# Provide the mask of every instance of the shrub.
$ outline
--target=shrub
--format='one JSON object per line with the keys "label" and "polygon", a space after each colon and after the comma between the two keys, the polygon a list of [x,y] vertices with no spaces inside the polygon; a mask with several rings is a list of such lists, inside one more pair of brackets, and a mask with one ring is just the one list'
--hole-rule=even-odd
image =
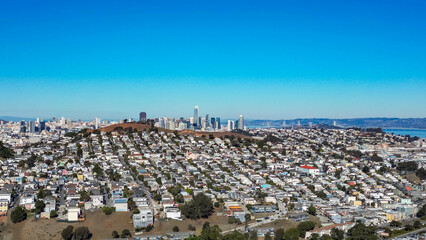
{"label": "shrub", "polygon": [[113,214],[111,213],[115,212],[115,207],[103,207],[102,209],[105,214],[108,215]]}

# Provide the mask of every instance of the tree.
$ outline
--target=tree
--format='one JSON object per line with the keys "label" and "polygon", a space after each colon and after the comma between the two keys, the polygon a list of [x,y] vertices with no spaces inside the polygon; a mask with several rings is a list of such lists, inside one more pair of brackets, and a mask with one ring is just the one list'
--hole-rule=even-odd
{"label": "tree", "polygon": [[24,209],[20,206],[17,206],[11,213],[11,219],[13,223],[15,223],[23,221],[26,219],[27,215]]}
{"label": "tree", "polygon": [[284,239],[287,240],[299,240],[300,233],[298,229],[296,228],[292,228],[288,229],[288,230],[284,232]]}
{"label": "tree", "polygon": [[314,229],[315,225],[315,223],[311,221],[305,221],[300,223],[299,223],[297,227],[297,228],[299,231],[300,237],[305,237],[306,232],[311,230]]}
{"label": "tree", "polygon": [[422,227],[422,223],[418,220],[416,220],[413,225],[415,229],[416,228],[417,229]]}
{"label": "tree", "polygon": [[114,211],[115,213],[115,207],[106,207],[106,206],[102,208],[102,211],[106,214],[104,215],[109,215],[113,213]]}
{"label": "tree", "polygon": [[275,233],[275,240],[284,240],[284,233],[285,233],[283,228],[280,228],[276,230]]}
{"label": "tree", "polygon": [[375,240],[377,239],[376,232],[376,228],[372,226],[367,226],[360,222],[359,222],[355,224],[355,226],[350,229],[349,229],[347,233],[349,237],[347,238],[350,240],[356,240],[360,239],[371,240]]}
{"label": "tree", "polygon": [[314,206],[310,206],[309,208],[308,206],[308,213],[311,215],[315,216],[316,214],[316,208]]}
{"label": "tree", "polygon": [[189,202],[181,206],[181,210],[183,215],[188,218],[193,219],[207,218],[212,214],[214,210],[212,200],[204,194],[203,193],[199,193]]}
{"label": "tree", "polygon": [[90,239],[92,235],[87,227],[79,227],[75,229],[74,235],[74,239],[77,240],[86,240]]}
{"label": "tree", "polygon": [[121,236],[119,237],[124,238],[132,237],[131,236],[131,234],[129,230],[128,229],[124,229],[122,232]]}
{"label": "tree", "polygon": [[331,238],[334,240],[343,240],[344,238],[344,231],[336,228],[333,228],[331,231]]}
{"label": "tree", "polygon": [[174,231],[172,232],[179,232],[179,227],[178,226],[174,226],[172,230]]}
{"label": "tree", "polygon": [[314,233],[310,236],[309,240],[319,240],[320,236],[318,235],[320,234]]}
{"label": "tree", "polygon": [[255,230],[251,232],[250,231],[249,240],[258,240],[258,238],[257,231]]}
{"label": "tree", "polygon": [[398,221],[392,220],[390,224],[391,227],[401,227],[402,225],[402,223]]}
{"label": "tree", "polygon": [[405,230],[406,231],[410,231],[414,230],[414,226],[410,224],[409,224],[405,225],[404,231]]}
{"label": "tree", "polygon": [[266,234],[264,238],[264,240],[272,240],[271,233],[270,232],[266,233]]}
{"label": "tree", "polygon": [[229,234],[225,234],[227,235],[223,236],[222,240],[244,240],[248,239],[241,233],[236,231],[233,232]]}
{"label": "tree", "polygon": [[421,217],[426,216],[426,204],[424,204],[421,209],[417,212],[416,216],[420,218],[423,218]]}
{"label": "tree", "polygon": [[399,163],[397,167],[395,168],[399,171],[406,171],[411,172],[416,171],[418,167],[418,163],[415,161],[405,161],[407,162],[403,162]]}
{"label": "tree", "polygon": [[[203,229],[201,232],[200,237],[199,235],[199,240],[219,240],[221,237],[221,229],[216,225],[215,225],[212,227],[208,226],[204,228],[204,226],[203,225]],[[228,238],[229,240],[231,239],[229,238]]]}
{"label": "tree", "polygon": [[119,238],[120,237],[117,231],[114,230],[112,233],[112,238]]}
{"label": "tree", "polygon": [[51,210],[50,214],[50,218],[54,218],[58,216],[57,212],[55,210]]}
{"label": "tree", "polygon": [[416,172],[416,175],[422,180],[426,180],[426,170],[422,167],[423,168],[419,168]]}
{"label": "tree", "polygon": [[326,234],[323,234],[322,236],[317,239],[319,240],[333,240],[330,235]]}
{"label": "tree", "polygon": [[133,199],[134,198],[129,198],[128,201],[128,207],[129,211],[133,211],[133,210],[137,209],[137,206]]}
{"label": "tree", "polygon": [[1,158],[5,158],[5,159],[13,157],[14,155],[12,150],[4,145],[2,141],[0,141],[0,156]]}
{"label": "tree", "polygon": [[245,214],[245,229],[247,229],[248,225],[249,220],[250,222],[251,216],[250,214],[249,214]]}
{"label": "tree", "polygon": [[71,240],[73,237],[73,233],[74,227],[72,225],[68,225],[65,229],[62,230],[61,235],[64,240]]}

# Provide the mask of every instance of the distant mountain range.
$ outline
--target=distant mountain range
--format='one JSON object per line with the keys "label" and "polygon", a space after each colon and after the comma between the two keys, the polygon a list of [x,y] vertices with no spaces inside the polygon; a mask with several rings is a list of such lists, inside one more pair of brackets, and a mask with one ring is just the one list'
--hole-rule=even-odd
{"label": "distant mountain range", "polygon": [[291,126],[296,125],[300,122],[301,125],[309,125],[310,122],[314,125],[321,124],[332,125],[336,122],[336,126],[343,127],[351,127],[374,128],[395,128],[418,129],[426,129],[426,118],[363,118],[341,119],[315,118],[309,118],[302,119],[280,120],[245,120],[245,125],[255,127],[282,127],[285,120],[286,126]]}

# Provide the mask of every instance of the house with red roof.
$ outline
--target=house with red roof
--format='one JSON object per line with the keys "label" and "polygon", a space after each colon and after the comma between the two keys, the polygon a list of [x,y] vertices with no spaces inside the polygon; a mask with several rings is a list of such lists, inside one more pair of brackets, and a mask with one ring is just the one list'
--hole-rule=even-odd
{"label": "house with red roof", "polygon": [[319,174],[319,169],[315,167],[307,165],[300,165],[302,166],[298,166],[297,169],[299,172],[304,173],[310,175],[315,175]]}

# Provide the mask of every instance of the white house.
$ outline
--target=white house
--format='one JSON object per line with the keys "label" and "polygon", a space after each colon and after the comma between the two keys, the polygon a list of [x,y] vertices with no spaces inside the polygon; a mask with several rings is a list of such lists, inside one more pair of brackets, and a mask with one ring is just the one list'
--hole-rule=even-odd
{"label": "white house", "polygon": [[319,169],[315,167],[306,165],[301,165],[303,166],[298,166],[297,169],[299,172],[304,173],[310,175],[315,175],[319,174]]}

